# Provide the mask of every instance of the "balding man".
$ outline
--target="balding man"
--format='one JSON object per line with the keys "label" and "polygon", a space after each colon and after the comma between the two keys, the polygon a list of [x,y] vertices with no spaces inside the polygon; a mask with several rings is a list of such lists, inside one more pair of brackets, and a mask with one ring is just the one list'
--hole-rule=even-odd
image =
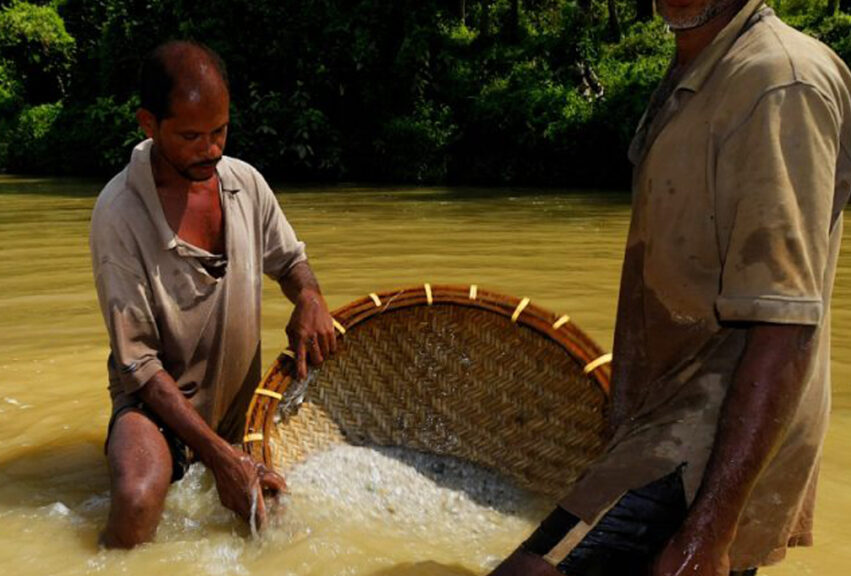
{"label": "balding man", "polygon": [[205,46],[189,42],[170,42],[156,48],[144,61],[141,76],[141,106],[136,116],[148,139],[134,148],[129,165],[102,190],[93,213],[90,240],[96,286],[110,341],[109,386],[113,405],[106,446],[111,478],[111,508],[102,540],[106,546],[129,548],[154,538],[170,482],[180,478],[189,462],[196,457],[213,472],[222,504],[249,520],[254,497],[260,524],[266,516],[260,489],[276,492],[285,487],[282,477],[257,465],[230,443],[238,440],[246,407],[261,376],[260,353],[261,273],[276,280],[295,307],[286,332],[297,355],[297,377],[305,378],[308,362],[319,365],[336,347],[333,323],[316,280],[307,263],[304,244],[298,241],[264,178],[248,164],[223,156],[229,121],[229,89],[225,68],[218,56]]}

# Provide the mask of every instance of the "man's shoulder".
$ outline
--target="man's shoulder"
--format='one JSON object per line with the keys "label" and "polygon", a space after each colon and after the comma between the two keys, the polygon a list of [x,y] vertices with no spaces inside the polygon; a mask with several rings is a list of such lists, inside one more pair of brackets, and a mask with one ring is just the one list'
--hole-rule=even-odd
{"label": "man's shoulder", "polygon": [[222,180],[222,186],[226,189],[237,189],[252,192],[256,191],[261,184],[265,182],[260,172],[253,166],[247,162],[230,156],[223,156],[219,165],[219,173]]}
{"label": "man's shoulder", "polygon": [[772,14],[761,18],[743,33],[722,63],[722,74],[728,78],[730,89],[747,100],[759,101],[765,94],[775,90],[797,85],[810,86],[828,99],[846,98],[851,84],[851,73],[839,57],[827,46],[818,40],[788,25]]}
{"label": "man's shoulder", "polygon": [[92,213],[90,225],[90,250],[97,261],[119,253],[128,247],[139,244],[140,237],[147,243],[155,242],[156,234],[150,223],[144,202],[129,181],[127,167],[111,179],[99,194]]}
{"label": "man's shoulder", "polygon": [[134,194],[128,183],[128,167],[115,175],[104,187],[98,195],[92,214],[92,228],[100,226],[117,219],[124,219],[129,211],[138,210],[141,204],[136,194]]}

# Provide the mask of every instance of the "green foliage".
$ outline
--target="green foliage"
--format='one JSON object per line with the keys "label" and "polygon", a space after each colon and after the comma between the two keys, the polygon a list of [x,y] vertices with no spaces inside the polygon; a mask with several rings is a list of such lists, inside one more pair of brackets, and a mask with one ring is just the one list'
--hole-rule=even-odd
{"label": "green foliage", "polygon": [[60,165],[56,168],[64,173],[106,173],[113,172],[127,163],[132,147],[145,137],[135,121],[135,112],[138,107],[138,99],[134,97],[122,102],[108,96],[96,98],[93,102],[85,104],[76,104],[65,108],[57,122],[54,138],[62,151],[59,155]]}
{"label": "green foliage", "polygon": [[7,118],[22,104],[22,93],[23,89],[18,79],[14,69],[11,63],[0,60],[0,119]]}
{"label": "green foliage", "polygon": [[[608,0],[468,0],[463,20],[458,1],[441,0],[167,0],[0,0],[0,169],[84,174],[113,172],[127,161],[130,147],[141,137],[134,120],[138,69],[144,54],[163,40],[187,37],[205,42],[222,55],[230,72],[232,113],[227,152],[251,162],[269,176],[297,180],[348,180],[627,187],[631,169],[625,155],[636,125],[673,52],[673,38],[660,19],[638,23],[635,3],[617,0],[622,38],[615,43],[610,35]],[[851,15],[827,13],[828,0],[769,0],[787,21],[826,42],[846,61],[851,61]],[[839,7],[848,11],[849,0],[840,0]]]}
{"label": "green foliage", "polygon": [[452,121],[452,112],[448,106],[440,105],[427,101],[418,101],[412,114],[390,118],[383,127],[382,132],[374,144],[374,149],[377,155],[387,160],[386,175],[395,181],[418,182],[445,181],[447,174],[448,148],[456,134],[458,128]]}
{"label": "green foliage", "polygon": [[107,173],[115,170],[127,163],[132,146],[143,137],[135,121],[134,114],[139,102],[134,99],[120,104],[109,97],[102,97],[89,104],[72,104],[66,105],[61,102],[45,104],[24,108],[10,123],[2,141],[5,151],[5,161],[9,171],[77,174]]}
{"label": "green foliage", "polygon": [[50,166],[55,159],[53,145],[54,126],[62,111],[63,107],[62,102],[38,105],[24,108],[18,115],[7,131],[8,139],[5,143],[5,160],[12,169],[21,166],[40,171],[51,171]]}
{"label": "green foliage", "polygon": [[600,80],[605,89],[605,98],[599,110],[601,122],[606,128],[618,150],[627,150],[638,121],[653,91],[664,75],[674,52],[673,39],[659,19],[651,22],[638,23],[627,30],[621,43],[604,48],[602,57],[598,65]]}
{"label": "green foliage", "polygon": [[63,20],[52,6],[40,6],[16,0],[0,11],[0,58],[14,65],[18,81],[22,86],[29,104],[51,102],[63,96],[73,61],[75,42],[66,30]]}
{"label": "green foliage", "polygon": [[288,96],[277,91],[264,92],[256,85],[251,86],[246,106],[233,109],[230,140],[258,169],[273,173],[282,160],[290,167],[289,178],[308,177],[334,179],[341,175],[339,136],[324,112],[313,105],[311,96],[300,82]]}
{"label": "green foliage", "polygon": [[823,20],[820,24],[817,29],[813,31],[813,35],[832,47],[835,52],[847,63],[851,63],[851,15],[842,13],[838,13]]}

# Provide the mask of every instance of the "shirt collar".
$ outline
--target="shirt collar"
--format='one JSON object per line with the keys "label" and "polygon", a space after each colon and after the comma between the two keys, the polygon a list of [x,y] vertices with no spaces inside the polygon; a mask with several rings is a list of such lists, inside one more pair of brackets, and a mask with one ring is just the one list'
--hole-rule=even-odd
{"label": "shirt collar", "polygon": [[751,19],[765,6],[765,0],[748,0],[744,7],[740,9],[733,19],[720,31],[709,45],[698,56],[677,86],[677,89],[683,89],[695,92],[699,91],[720,60],[724,57],[744,30],[751,24]]}
{"label": "shirt collar", "polygon": [[[177,246],[179,239],[166,220],[157,191],[153,175],[150,156],[153,143],[152,139],[147,139],[137,145],[133,150],[128,170],[128,186],[140,196],[161,241],[164,249],[171,250]],[[223,157],[216,168],[222,191],[229,194],[237,194],[240,190],[240,186],[227,157]],[[224,202],[221,210],[225,210]]]}

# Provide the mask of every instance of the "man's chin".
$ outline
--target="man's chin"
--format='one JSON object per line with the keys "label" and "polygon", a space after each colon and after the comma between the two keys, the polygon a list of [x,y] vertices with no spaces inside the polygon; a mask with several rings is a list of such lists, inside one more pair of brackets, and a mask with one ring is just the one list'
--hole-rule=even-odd
{"label": "man's chin", "polygon": [[696,28],[706,23],[707,15],[706,10],[696,11],[685,8],[673,6],[659,6],[659,14],[670,30],[675,32],[688,30]]}
{"label": "man's chin", "polygon": [[715,0],[704,5],[701,10],[695,12],[689,13],[684,8],[673,4],[666,6],[661,2],[657,5],[659,13],[663,20],[673,32],[682,32],[699,28],[707,24],[731,6],[737,3],[743,3],[739,0]]}
{"label": "man's chin", "polygon": [[210,166],[200,166],[192,167],[181,172],[181,175],[186,179],[195,182],[203,182],[208,180],[216,174],[216,165]]}

